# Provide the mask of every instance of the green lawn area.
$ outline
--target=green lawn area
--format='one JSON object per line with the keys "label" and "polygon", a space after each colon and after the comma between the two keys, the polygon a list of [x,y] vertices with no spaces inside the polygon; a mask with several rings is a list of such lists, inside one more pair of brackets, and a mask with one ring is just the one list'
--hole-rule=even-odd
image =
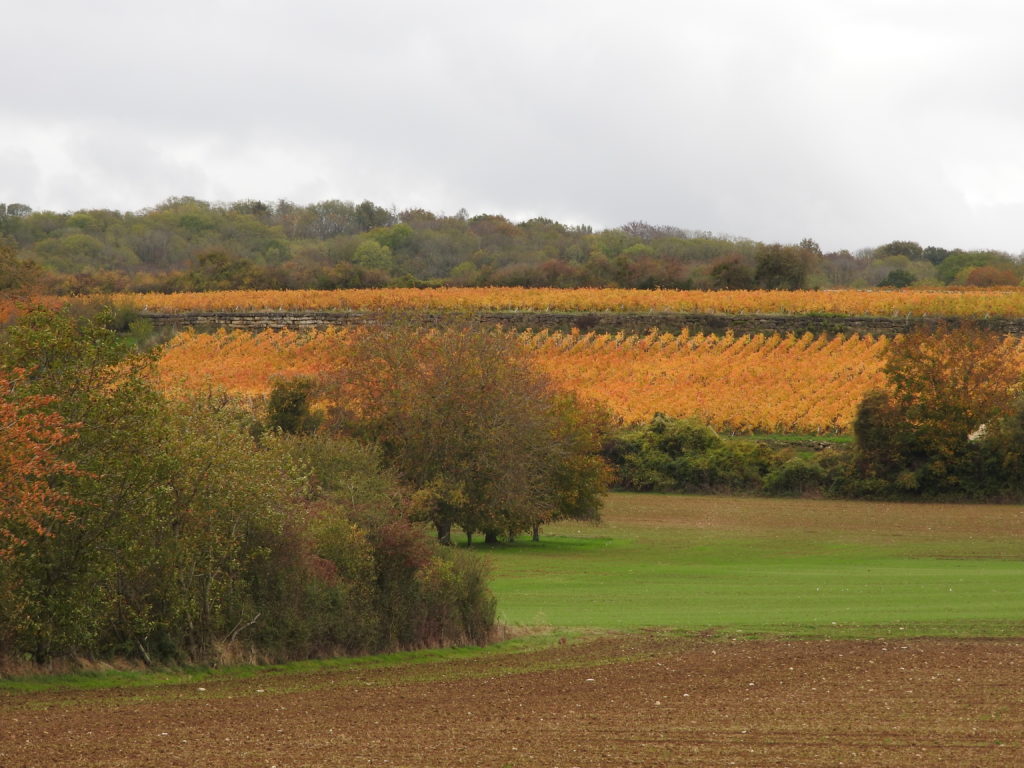
{"label": "green lawn area", "polygon": [[526,541],[487,550],[491,558],[500,618],[511,625],[621,629],[658,626],[684,629],[856,636],[905,635],[1024,635],[1024,507],[1004,505],[938,505],[629,494],[612,495],[601,527],[568,522],[547,527],[539,544]]}

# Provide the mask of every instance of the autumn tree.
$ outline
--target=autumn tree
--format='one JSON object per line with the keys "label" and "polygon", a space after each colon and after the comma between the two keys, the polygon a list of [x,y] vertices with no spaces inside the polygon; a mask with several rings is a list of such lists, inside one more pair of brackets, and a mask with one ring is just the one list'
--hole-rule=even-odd
{"label": "autumn tree", "polygon": [[440,541],[450,542],[452,526],[458,525],[469,535],[480,531],[489,539],[526,530],[559,516],[596,519],[607,476],[598,453],[598,419],[531,365],[526,351],[515,337],[500,330],[467,325],[428,332],[402,322],[387,322],[362,333],[329,383],[327,399],[336,404],[332,414],[333,427],[377,442],[405,482],[417,490],[424,516],[434,524]]}
{"label": "autumn tree", "polygon": [[21,396],[18,386],[23,382],[22,371],[6,372],[0,369],[0,558],[8,558],[32,535],[48,535],[52,521],[71,519],[72,497],[56,489],[50,482],[52,477],[75,473],[74,463],[61,459],[55,450],[75,438],[74,432],[60,414],[46,410],[54,399],[42,396]]}
{"label": "autumn tree", "polygon": [[966,274],[963,281],[965,285],[981,287],[1004,286],[1015,286],[1020,284],[1021,280],[1020,275],[1013,269],[988,265],[972,268]]}

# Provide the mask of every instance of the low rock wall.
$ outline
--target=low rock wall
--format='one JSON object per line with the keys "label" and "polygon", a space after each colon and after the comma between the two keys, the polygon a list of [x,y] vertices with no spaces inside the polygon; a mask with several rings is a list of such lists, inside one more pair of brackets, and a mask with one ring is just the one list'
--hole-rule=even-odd
{"label": "low rock wall", "polygon": [[[642,334],[655,330],[659,332],[678,333],[686,328],[692,333],[724,334],[730,331],[737,335],[762,333],[848,335],[893,335],[907,332],[921,326],[933,326],[942,319],[913,317],[860,317],[813,315],[740,315],[683,313],[553,312],[483,312],[464,315],[442,312],[416,313],[417,324],[442,327],[456,317],[468,318],[480,323],[500,323],[515,329],[566,331],[577,328],[584,332]],[[247,330],[282,329],[305,330],[339,326],[362,325],[380,322],[377,314],[358,311],[324,312],[255,312],[211,312],[174,314],[142,313],[158,327],[212,329],[222,328]],[[1024,336],[1024,319],[993,318],[976,321],[981,325],[1006,334]],[[949,317],[946,322],[955,326],[960,320]]]}

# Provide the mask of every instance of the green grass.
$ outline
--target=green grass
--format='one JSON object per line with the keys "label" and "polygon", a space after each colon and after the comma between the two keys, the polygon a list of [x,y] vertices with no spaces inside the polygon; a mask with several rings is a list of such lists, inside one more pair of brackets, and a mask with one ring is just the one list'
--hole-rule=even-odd
{"label": "green grass", "polygon": [[99,668],[62,674],[36,674],[0,679],[0,694],[39,692],[58,690],[86,690],[120,688],[149,688],[157,686],[196,683],[238,681],[256,679],[270,690],[274,679],[334,670],[390,668],[398,666],[415,667],[440,662],[524,653],[550,646],[566,638],[567,634],[538,633],[521,636],[486,646],[470,646],[386,653],[354,657],[344,657],[310,660],[268,665],[242,664],[222,667],[190,666],[122,670],[107,668]]}
{"label": "green grass", "polygon": [[1024,634],[1024,527],[1021,507],[875,504],[843,502],[617,494],[611,499],[603,528],[564,523],[550,527],[541,543],[524,542],[491,550],[500,616],[511,624],[624,629],[647,627],[841,636],[918,635],[974,636]]}

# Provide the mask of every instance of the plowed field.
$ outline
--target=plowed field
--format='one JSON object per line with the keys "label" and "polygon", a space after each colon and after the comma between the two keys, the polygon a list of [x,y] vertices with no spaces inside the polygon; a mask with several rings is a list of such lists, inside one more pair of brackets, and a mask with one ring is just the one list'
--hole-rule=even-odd
{"label": "plowed field", "polygon": [[146,689],[0,695],[0,765],[6,768],[191,766],[580,766],[999,766],[1024,765],[1024,640],[763,640],[639,633],[604,634],[527,653],[486,655],[460,660],[300,674],[266,673],[255,678]]}

